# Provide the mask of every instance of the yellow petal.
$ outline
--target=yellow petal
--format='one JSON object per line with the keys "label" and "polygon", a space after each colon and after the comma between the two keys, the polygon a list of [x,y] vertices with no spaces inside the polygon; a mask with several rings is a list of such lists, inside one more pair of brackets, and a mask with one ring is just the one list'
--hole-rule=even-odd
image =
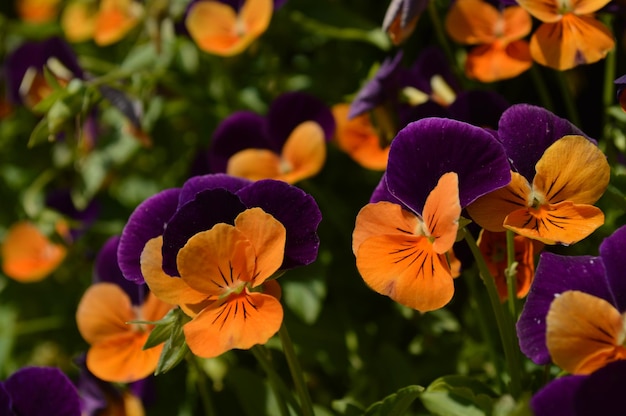
{"label": "yellow petal", "polygon": [[610,177],[610,167],[605,156],[597,146],[582,136],[565,136],[554,143],[549,147],[536,165],[536,173],[533,184],[533,189],[545,196],[546,201],[553,204],[567,200],[577,204],[593,204],[601,197],[608,185]]}
{"label": "yellow petal", "polygon": [[294,129],[285,143],[282,150],[282,158],[283,170],[282,175],[277,178],[288,183],[295,183],[299,181],[316,175],[323,167],[326,157],[326,144],[324,132],[319,124],[313,121],[307,121],[300,124]]}
{"label": "yellow petal", "polygon": [[79,1],[75,1],[67,5],[64,10],[61,17],[61,26],[63,29],[66,39],[71,42],[82,42],[91,39],[94,34],[96,22],[96,14],[97,10],[90,4]]}
{"label": "yellow petal", "polygon": [[547,327],[546,343],[553,361],[563,369],[573,374],[589,374],[610,362],[621,359],[626,359],[626,350],[621,344],[624,338],[624,329],[622,316],[611,304],[600,298],[578,291],[567,291],[556,297],[550,306],[546,321]]}
{"label": "yellow petal", "polygon": [[423,212],[423,221],[429,232],[429,237],[433,239],[432,244],[434,251],[439,254],[443,254],[451,250],[457,236],[459,218],[461,213],[461,208],[459,199],[458,176],[455,172],[448,172],[441,177],[435,187],[426,199]]}

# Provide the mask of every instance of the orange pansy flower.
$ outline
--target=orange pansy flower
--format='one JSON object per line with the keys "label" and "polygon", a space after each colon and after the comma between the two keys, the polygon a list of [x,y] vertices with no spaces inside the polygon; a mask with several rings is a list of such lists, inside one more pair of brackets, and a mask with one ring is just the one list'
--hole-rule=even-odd
{"label": "orange pansy flower", "polygon": [[451,172],[443,175],[426,200],[421,217],[404,209],[400,205],[388,202],[380,202],[366,205],[358,214],[353,235],[353,251],[356,257],[357,267],[365,282],[374,290],[391,298],[401,304],[423,312],[438,309],[446,305],[452,298],[454,291],[453,277],[446,253],[451,250],[456,238],[461,210],[459,199],[458,178],[457,173]]}
{"label": "orange pansy flower", "polygon": [[335,138],[339,148],[349,155],[355,161],[365,168],[375,170],[385,170],[389,153],[389,144],[385,148],[381,147],[381,141],[372,124],[368,113],[364,113],[350,119],[348,115],[350,108],[350,104],[338,104],[333,107],[332,111],[337,125]]}
{"label": "orange pansy flower", "polygon": [[209,230],[201,232],[190,238],[178,254],[176,263],[181,277],[171,277],[162,271],[161,236],[151,240],[146,244],[141,257],[141,266],[146,282],[155,295],[167,302],[178,305],[193,319],[183,327],[187,344],[194,354],[207,358],[215,357],[231,349],[248,349],[257,344],[263,344],[278,331],[282,323],[283,311],[275,290],[270,293],[260,291],[282,264],[286,238],[286,230],[280,222],[259,208],[251,208],[237,215],[234,225],[219,223]]}
{"label": "orange pansy flower", "polygon": [[555,297],[551,305],[546,319],[547,331],[546,337],[547,347],[554,363],[564,370],[574,374],[589,374],[611,362],[626,359],[626,349],[624,345],[626,341],[626,323],[622,314],[612,305],[604,299],[579,291],[567,291]]}
{"label": "orange pansy flower", "polygon": [[535,239],[547,244],[572,244],[586,237],[604,223],[604,216],[601,210],[593,205],[605,191],[610,177],[610,168],[604,155],[595,144],[581,136],[571,135],[559,139],[548,148],[535,166],[536,173],[532,185],[520,174],[512,171],[512,180],[510,184],[480,198],[467,207],[470,216],[481,226],[490,231],[502,231],[509,229],[528,238]]}
{"label": "orange pansy flower", "polygon": [[16,11],[22,21],[39,24],[49,22],[55,19],[58,12],[60,0],[16,0]]}
{"label": "orange pansy flower", "polygon": [[86,358],[87,368],[97,377],[106,381],[127,383],[142,379],[153,373],[156,368],[163,346],[158,346],[144,350],[143,347],[153,327],[152,325],[131,322],[136,321],[147,321],[154,322],[163,318],[172,307],[157,298],[150,292],[142,306],[134,306],[129,297],[117,284],[106,282],[99,282],[89,287],[79,303],[76,314],[76,321],[80,334],[90,345]]}
{"label": "orange pansy flower", "polygon": [[518,4],[543,23],[533,34],[530,44],[530,52],[534,60],[543,65],[560,70],[567,70],[581,64],[593,63],[604,58],[609,51],[614,48],[615,43],[611,31],[594,17],[594,13],[609,3],[609,0],[518,0]]}
{"label": "orange pansy flower", "polygon": [[191,37],[203,51],[223,56],[230,56],[240,53],[265,31],[269,25],[273,10],[273,0],[246,0],[238,11],[228,4],[215,0],[201,0],[192,4],[186,16],[185,23]]}
{"label": "orange pansy flower", "polygon": [[469,51],[465,65],[465,70],[468,77],[483,82],[491,82],[515,77],[528,69],[533,65],[527,41],[521,39],[530,33],[532,26],[531,17],[525,10],[518,6],[507,7],[502,10],[498,10],[488,2],[481,0],[458,0],[451,6],[446,17],[445,26],[449,35],[457,42],[470,45],[479,45]]}
{"label": "orange pansy flower", "polygon": [[32,223],[25,221],[21,221],[11,226],[6,235],[1,247],[2,263],[3,272],[8,276],[18,281],[25,282],[32,282],[42,280],[57,268],[64,259],[67,251],[65,245],[54,243],[47,237]]}

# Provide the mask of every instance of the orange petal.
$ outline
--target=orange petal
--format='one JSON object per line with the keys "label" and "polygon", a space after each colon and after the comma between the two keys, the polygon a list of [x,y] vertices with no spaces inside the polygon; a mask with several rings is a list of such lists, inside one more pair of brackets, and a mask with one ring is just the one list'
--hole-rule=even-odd
{"label": "orange petal", "polygon": [[55,270],[66,256],[66,248],[62,245],[53,243],[34,225],[25,221],[17,223],[10,227],[1,246],[2,264],[3,272],[9,277],[22,282],[32,282],[41,280]]}
{"label": "orange petal", "polygon": [[359,164],[367,169],[378,170],[386,170],[387,162],[389,151],[389,146],[381,148],[380,139],[375,130],[367,113],[348,120],[349,104],[338,104],[333,107],[332,111],[337,125],[336,132],[336,141],[340,149],[346,153]]}
{"label": "orange petal", "polygon": [[161,345],[146,350],[142,350],[148,336],[149,332],[139,333],[131,332],[108,339],[93,346],[87,351],[86,360],[87,368],[97,377],[103,380],[111,382],[129,383],[143,379],[155,371],[163,346]]}
{"label": "orange petal", "polygon": [[17,0],[15,6],[17,13],[22,21],[30,23],[45,23],[54,20],[58,11],[60,0]]}
{"label": "orange petal", "polygon": [[277,178],[289,183],[295,183],[299,181],[316,175],[323,167],[326,157],[326,144],[324,132],[319,124],[313,121],[307,121],[300,124],[294,129],[285,143],[282,150],[282,156],[284,173]]}
{"label": "orange petal", "polygon": [[152,293],[158,298],[171,305],[179,305],[186,314],[193,317],[211,301],[215,299],[204,293],[195,290],[188,286],[186,282],[181,278],[168,276],[162,269],[162,235],[148,241],[145,246],[141,254],[141,268],[144,278]]}
{"label": "orange petal", "polygon": [[66,6],[62,14],[60,23],[67,40],[71,42],[82,42],[90,39],[93,37],[95,30],[97,9],[94,8],[92,4],[79,1],[75,1]]}
{"label": "orange petal", "polygon": [[478,199],[466,208],[471,218],[479,225],[483,228],[493,232],[506,231],[503,225],[506,217],[512,212],[521,208],[527,207],[529,197],[531,189],[526,179],[521,175],[515,172],[511,172],[512,178],[511,183],[505,187],[490,193]]}
{"label": "orange petal", "polygon": [[273,9],[273,4],[271,0],[247,0],[240,11],[240,16],[236,15],[235,10],[229,5],[217,1],[208,0],[195,3],[191,8],[187,16],[185,23],[190,35],[201,49],[207,52],[225,56],[235,55],[241,52],[268,28]]}
{"label": "orange petal", "polygon": [[415,235],[420,226],[420,220],[416,215],[403,209],[400,205],[388,202],[379,202],[377,203],[369,204],[362,208],[357,216],[353,237],[352,249],[355,256],[362,242],[371,237],[379,235],[395,235],[408,236]]}
{"label": "orange petal", "polygon": [[358,269],[365,282],[375,291],[389,297],[400,304],[423,312],[438,309],[446,305],[452,298],[454,291],[454,285],[449,266],[444,254],[437,254],[427,238],[420,236],[396,234],[375,236],[367,239],[359,246],[356,256]]}
{"label": "orange petal", "polygon": [[543,65],[559,70],[567,70],[582,64],[588,64],[596,62],[604,58],[610,50],[614,48],[615,43],[611,31],[599,21],[590,16],[577,16],[569,12],[559,21],[555,23],[547,23],[540,26],[534,33],[531,39],[530,48],[531,55],[535,61]]}
{"label": "orange petal", "polygon": [[589,374],[610,362],[626,358],[626,349],[621,345],[625,337],[623,319],[619,312],[608,302],[600,298],[578,291],[567,291],[556,297],[550,306],[546,321],[547,327],[546,342],[553,362],[565,370],[573,374]]}
{"label": "orange petal", "polygon": [[255,287],[261,284],[275,272],[282,264],[284,257],[286,234],[285,227],[271,215],[266,213],[260,208],[253,208],[245,211],[238,215],[235,221],[235,228],[241,231],[250,242],[255,250],[256,262],[254,278],[251,282],[251,286]]}
{"label": "orange petal", "polygon": [[553,23],[558,21],[562,18],[561,7],[561,3],[555,0],[517,0],[518,4],[539,20],[543,22]]}
{"label": "orange petal", "polygon": [[491,44],[478,46],[474,48],[468,53],[465,65],[465,70],[468,77],[486,83],[513,78],[517,76],[530,68],[533,62],[530,54],[528,42],[519,40],[506,45],[499,42]]}
{"label": "orange petal", "polygon": [[576,243],[589,235],[604,223],[604,215],[600,209],[591,205],[580,205],[574,204],[569,201],[565,201],[554,205],[550,204],[535,208],[521,209],[513,212],[506,218],[504,226],[518,234],[529,238],[538,240],[546,244],[559,244],[568,245]]}
{"label": "orange petal", "polygon": [[597,146],[582,136],[565,136],[554,143],[549,147],[536,165],[536,173],[533,184],[533,189],[544,194],[547,202],[554,204],[566,200],[578,204],[593,204],[601,197],[608,185],[610,177],[610,167],[605,156]]}
{"label": "orange petal", "polygon": [[172,305],[164,302],[156,297],[153,293],[149,292],[140,309],[140,320],[143,320],[151,322],[155,322],[161,319],[172,309]]}
{"label": "orange petal", "polygon": [[123,334],[132,332],[133,328],[127,322],[137,319],[129,297],[119,286],[108,282],[101,282],[92,285],[86,290],[77,307],[76,318],[78,329],[81,335],[89,344],[93,345]]}
{"label": "orange petal", "polygon": [[281,175],[281,161],[279,156],[275,153],[266,149],[246,149],[236,153],[228,159],[227,172],[230,175],[245,178],[254,181],[264,179],[278,179]]}
{"label": "orange petal", "polygon": [[246,288],[241,294],[230,296],[209,306],[183,327],[187,344],[195,355],[206,358],[216,357],[232,349],[248,349],[257,344],[265,344],[280,328],[283,317],[283,310],[281,304],[275,297],[260,293],[248,293]]}
{"label": "orange petal", "polygon": [[186,244],[179,252],[177,258],[177,266],[182,279],[193,289],[208,295],[220,296],[241,289],[245,283],[252,281],[255,277],[255,249],[243,233],[230,224],[218,223],[210,230],[201,232],[190,238]]}
{"label": "orange petal", "polygon": [[118,41],[124,37],[130,30],[136,26],[143,12],[142,6],[132,0],[102,0],[99,12],[96,18],[94,36],[95,43],[101,46],[109,45]]}
{"label": "orange petal", "polygon": [[398,13],[389,26],[387,32],[394,45],[399,45],[407,39],[413,32],[421,14],[415,16],[403,26],[401,23],[402,19],[401,13]]}
{"label": "orange petal", "polygon": [[575,14],[580,15],[591,14],[599,10],[610,2],[610,0],[571,0],[572,9]]}
{"label": "orange petal", "polygon": [[504,22],[503,32],[500,39],[503,41],[515,41],[523,38],[531,32],[532,28],[532,21],[531,17],[527,11],[521,7],[517,6],[513,6],[507,7],[502,11]]}
{"label": "orange petal", "polygon": [[423,221],[429,232],[429,238],[433,238],[432,245],[435,252],[442,255],[451,249],[457,237],[458,223],[461,212],[461,208],[459,199],[458,176],[455,172],[448,172],[441,177],[435,187],[426,199],[423,212]]}
{"label": "orange petal", "polygon": [[457,42],[464,44],[488,44],[497,40],[498,33],[498,27],[502,27],[504,22],[501,15],[495,7],[485,1],[479,0],[458,0],[451,5],[445,20],[445,27],[449,35]]}

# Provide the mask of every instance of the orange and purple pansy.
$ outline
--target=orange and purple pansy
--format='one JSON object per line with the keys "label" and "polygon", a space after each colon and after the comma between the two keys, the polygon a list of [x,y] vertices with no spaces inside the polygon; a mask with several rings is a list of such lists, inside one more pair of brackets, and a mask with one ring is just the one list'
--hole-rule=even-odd
{"label": "orange and purple pansy", "polygon": [[353,235],[353,250],[361,276],[370,287],[404,305],[423,312],[441,308],[451,300],[454,293],[453,274],[448,254],[456,240],[461,209],[482,195],[504,186],[510,181],[510,169],[502,145],[486,130],[460,121],[438,118],[426,118],[410,124],[399,132],[391,145],[387,170],[367,205],[358,214]]}
{"label": "orange and purple pansy", "polygon": [[322,216],[313,198],[297,188],[278,180],[262,180],[255,182],[220,174],[192,177],[180,188],[166,190],[141,203],[131,216],[123,231],[118,253],[121,267],[127,279],[137,282],[146,282],[154,293],[168,303],[179,306],[191,319],[183,328],[187,344],[195,355],[213,357],[233,348],[244,349],[264,343],[279,330],[284,312],[279,302],[280,290],[276,282],[269,279],[280,271],[311,263],[316,259],[319,242],[316,231]]}
{"label": "orange and purple pansy", "polygon": [[413,32],[419,18],[428,5],[429,0],[391,0],[386,12],[383,20],[382,29],[387,33],[394,44],[398,45],[405,41]]}
{"label": "orange and purple pansy", "polygon": [[585,375],[592,373],[615,361],[626,360],[624,313],[626,309],[626,282],[623,269],[624,248],[626,243],[626,227],[621,227],[603,241],[599,250],[599,256],[562,256],[546,252],[541,255],[532,287],[517,325],[517,331],[522,352],[537,364],[544,365],[553,362],[570,374]]}
{"label": "orange and purple pansy", "polygon": [[312,95],[300,92],[292,92],[280,95],[272,103],[265,117],[249,111],[239,111],[224,119],[214,132],[212,142],[208,152],[208,163],[213,173],[224,173],[252,180],[267,179],[275,179],[293,183],[316,175],[322,168],[326,159],[326,143],[332,139],[335,131],[335,122],[329,107]]}
{"label": "orange and purple pansy", "polygon": [[17,415],[40,416],[81,416],[81,404],[77,390],[68,377],[58,368],[50,367],[24,367],[14,373],[4,381],[0,383],[0,414],[10,416]]}
{"label": "orange and purple pansy", "polygon": [[468,211],[473,220],[485,229],[498,232],[509,229],[518,234],[549,244],[572,244],[583,239],[604,223],[604,215],[600,209],[592,205],[602,196],[609,182],[610,168],[605,156],[598,148],[595,142],[567,120],[558,117],[543,108],[522,104],[510,107],[501,117],[497,134],[504,146],[512,165],[512,180],[508,186],[484,196],[468,207]]}

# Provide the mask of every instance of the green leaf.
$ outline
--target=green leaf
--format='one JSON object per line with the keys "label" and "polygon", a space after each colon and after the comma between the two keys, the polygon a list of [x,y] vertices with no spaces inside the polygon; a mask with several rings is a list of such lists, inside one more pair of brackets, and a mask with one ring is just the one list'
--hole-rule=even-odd
{"label": "green leaf", "polygon": [[424,390],[423,386],[411,385],[401,389],[382,400],[373,404],[365,411],[364,416],[400,416],[404,414],[415,400],[421,395]]}
{"label": "green leaf", "polygon": [[425,407],[431,412],[436,415],[447,416],[476,416],[489,415],[492,413],[493,403],[496,396],[494,392],[486,385],[475,379],[463,376],[454,375],[442,377],[436,380],[428,386],[421,396],[421,400]]}
{"label": "green leaf", "polygon": [[189,349],[186,343],[183,330],[183,325],[191,320],[178,307],[171,311],[160,321],[156,322],[153,331],[157,330],[157,333],[151,341],[152,333],[145,344],[153,343],[167,335],[164,346],[155,371],[155,375],[163,374],[171,370],[183,360],[189,351]]}
{"label": "green leaf", "polygon": [[156,346],[167,341],[168,340],[178,321],[176,314],[178,309],[172,309],[160,320],[156,322],[135,321],[130,323],[143,324],[153,324],[155,325],[148,338],[143,348],[145,350]]}
{"label": "green leaf", "polygon": [[289,309],[307,324],[314,324],[322,310],[323,302],[326,296],[327,290],[324,278],[326,271],[327,263],[321,258],[319,261],[307,267],[294,271],[288,273],[280,280],[284,296],[285,303]]}

